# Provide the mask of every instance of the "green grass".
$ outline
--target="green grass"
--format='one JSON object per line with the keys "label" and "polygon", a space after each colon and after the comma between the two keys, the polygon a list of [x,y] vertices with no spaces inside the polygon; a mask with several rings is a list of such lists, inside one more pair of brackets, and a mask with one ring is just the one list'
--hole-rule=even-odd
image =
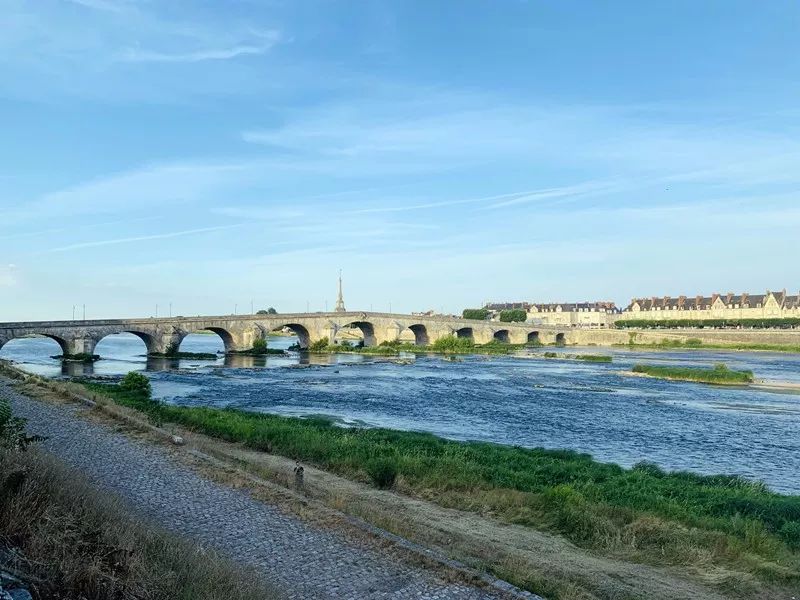
{"label": "green grass", "polygon": [[749,343],[711,343],[705,342],[697,338],[690,338],[686,340],[672,339],[665,339],[656,344],[642,343],[636,343],[633,336],[628,344],[615,344],[615,346],[624,346],[640,348],[667,349],[677,348],[698,349],[714,349],[748,351],[766,351],[779,352],[800,353],[800,345],[790,344],[771,344]]}
{"label": "green grass", "polygon": [[566,450],[529,449],[488,443],[449,441],[429,434],[381,429],[341,428],[322,418],[292,418],[226,409],[180,407],[156,403],[143,396],[134,396],[115,385],[88,383],[89,389],[108,395],[120,403],[144,411],[160,421],[172,423],[220,439],[307,462],[346,477],[365,482],[394,482],[401,491],[447,506],[482,513],[505,522],[558,532],[581,546],[657,564],[693,564],[699,552],[716,562],[739,565],[759,578],[782,583],[800,582],[800,497],[775,494],[762,485],[733,476],[704,476],[683,472],[667,473],[646,462],[630,469],[593,460],[589,455]]}
{"label": "green grass", "polygon": [[800,327],[800,318],[788,317],[782,318],[731,319],[665,319],[661,320],[639,319],[620,319],[615,322],[615,327],[620,328],[659,329],[690,328],[751,328],[758,329],[781,328],[785,329]]}
{"label": "green grass", "polygon": [[542,355],[546,358],[550,359],[579,360],[588,362],[605,363],[609,363],[613,362],[613,357],[608,355],[600,355],[580,354],[576,355],[551,352],[546,352]]}
{"label": "green grass", "polygon": [[633,372],[659,378],[686,381],[720,384],[745,384],[752,383],[754,379],[752,371],[740,371],[730,370],[725,364],[718,364],[711,368],[681,367],[648,365],[638,364],[633,367]]}
{"label": "green grass", "polygon": [[527,346],[524,345],[505,343],[498,340],[494,340],[485,344],[475,344],[471,338],[461,338],[450,335],[438,339],[432,344],[423,346],[397,340],[389,342],[383,342],[376,346],[354,345],[346,341],[332,345],[327,338],[323,338],[309,345],[308,351],[314,353],[354,353],[378,355],[395,356],[402,352],[415,353],[462,354],[507,354]]}
{"label": "green grass", "polygon": [[88,353],[78,353],[76,354],[66,354],[53,356],[52,358],[59,359],[66,361],[77,362],[94,362],[101,359],[100,355]]}

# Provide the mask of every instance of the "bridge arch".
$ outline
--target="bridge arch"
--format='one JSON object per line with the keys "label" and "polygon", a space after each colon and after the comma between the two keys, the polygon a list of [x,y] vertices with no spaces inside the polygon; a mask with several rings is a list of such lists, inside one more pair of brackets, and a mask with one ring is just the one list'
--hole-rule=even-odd
{"label": "bridge arch", "polygon": [[370,346],[374,346],[377,344],[374,325],[368,321],[353,321],[343,325],[343,327],[354,326],[360,329],[362,333],[365,347]]}
{"label": "bridge arch", "polygon": [[420,346],[426,346],[430,344],[430,339],[427,328],[424,324],[413,324],[407,327],[414,335],[415,341],[415,345]]}
{"label": "bridge arch", "polygon": [[154,338],[151,334],[140,331],[126,330],[124,331],[120,331],[112,332],[97,336],[94,338],[95,342],[95,353],[101,355],[101,357],[106,354],[101,345],[103,342],[116,336],[128,334],[126,335],[137,338],[143,342],[145,349],[145,353],[148,354],[157,351],[156,346],[156,342]]}
{"label": "bridge arch", "polygon": [[540,335],[539,336],[539,331],[532,331],[527,334],[527,343],[529,344],[533,344],[537,345],[541,344]]}
{"label": "bridge arch", "polygon": [[508,329],[502,329],[494,332],[493,339],[502,343],[510,343],[510,333]]}
{"label": "bridge arch", "polygon": [[456,338],[464,338],[474,340],[474,331],[472,327],[463,327],[454,331]]}
{"label": "bridge arch", "polygon": [[557,346],[565,346],[566,344],[566,334],[562,332],[558,333],[557,333],[555,338],[555,342]]}
{"label": "bridge arch", "polygon": [[310,333],[304,325],[296,323],[284,323],[271,328],[270,331],[278,331],[287,328],[293,332],[297,337],[300,348],[305,349],[309,347],[311,339]]}
{"label": "bridge arch", "polygon": [[[234,330],[218,325],[211,325],[203,327],[199,327],[195,329],[185,330],[180,333],[175,341],[179,348],[192,334],[202,334],[202,332],[211,332],[217,335],[221,342],[225,353],[229,353],[241,350],[247,350],[243,346],[242,342],[243,332]],[[256,328],[256,335],[261,336],[261,328]]]}
{"label": "bridge arch", "polygon": [[31,339],[35,339],[31,336],[40,336],[51,340],[57,343],[62,355],[70,354],[70,348],[68,340],[62,337],[52,334],[35,332],[30,334],[5,338],[0,340],[0,349],[13,342],[18,343],[25,343],[26,340]]}

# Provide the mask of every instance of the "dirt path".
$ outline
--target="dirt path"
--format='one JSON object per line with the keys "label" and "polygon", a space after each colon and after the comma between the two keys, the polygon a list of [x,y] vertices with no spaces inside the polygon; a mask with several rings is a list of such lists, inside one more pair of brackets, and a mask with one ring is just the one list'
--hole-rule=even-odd
{"label": "dirt path", "polygon": [[130,503],[133,509],[164,527],[188,536],[262,572],[291,598],[338,599],[419,598],[442,599],[476,599],[501,597],[483,589],[459,582],[445,581],[436,570],[399,561],[396,556],[382,553],[376,544],[360,543],[329,530],[314,527],[273,507],[255,500],[246,491],[233,489],[207,479],[173,459],[164,448],[133,439],[102,424],[87,420],[79,414],[82,409],[74,405],[59,405],[32,399],[13,389],[8,380],[0,377],[0,396],[10,399],[15,414],[28,419],[30,432],[49,437],[42,446],[65,462],[82,471],[96,484],[120,495]]}

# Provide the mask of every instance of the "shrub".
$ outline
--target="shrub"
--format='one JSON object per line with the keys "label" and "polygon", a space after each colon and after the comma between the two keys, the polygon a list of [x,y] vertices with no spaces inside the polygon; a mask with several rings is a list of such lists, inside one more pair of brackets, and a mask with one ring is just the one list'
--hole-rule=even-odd
{"label": "shrub", "polygon": [[396,458],[392,457],[379,456],[369,459],[365,464],[365,470],[375,486],[380,489],[388,489],[394,486],[398,472],[398,462]]}
{"label": "shrub", "polygon": [[780,535],[793,550],[800,550],[800,521],[787,521],[780,529]]}
{"label": "shrub", "polygon": [[309,352],[320,352],[325,350],[329,345],[329,337],[324,337],[310,344],[308,348]]}
{"label": "shrub", "polygon": [[0,398],[0,448],[23,451],[32,443],[44,439],[39,436],[28,436],[25,430],[26,420],[22,418],[13,416],[10,404],[8,400],[4,398]]}
{"label": "shrub", "polygon": [[501,310],[499,318],[501,322],[525,322],[527,319],[527,312],[523,309],[511,309],[507,310]]}
{"label": "shrub", "polygon": [[433,351],[446,352],[459,352],[468,351],[474,347],[474,342],[469,338],[461,338],[451,335],[438,338],[432,345]]}
{"label": "shrub", "polygon": [[119,384],[121,390],[132,395],[138,396],[143,398],[150,399],[152,394],[152,388],[149,379],[143,374],[136,372],[128,372]]}
{"label": "shrub", "polygon": [[254,354],[266,354],[268,351],[267,345],[267,341],[263,338],[259,338],[254,341],[251,351]]}
{"label": "shrub", "polygon": [[484,308],[478,309],[464,309],[462,312],[462,316],[464,319],[481,320],[486,320],[489,315],[488,309]]}

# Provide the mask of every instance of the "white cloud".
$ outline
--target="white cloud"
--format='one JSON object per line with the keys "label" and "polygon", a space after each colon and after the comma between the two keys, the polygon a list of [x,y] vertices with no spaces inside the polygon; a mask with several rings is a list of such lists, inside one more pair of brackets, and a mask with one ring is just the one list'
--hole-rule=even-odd
{"label": "white cloud", "polygon": [[259,35],[260,43],[254,44],[241,44],[224,48],[206,48],[189,51],[164,52],[135,48],[129,48],[121,56],[121,60],[125,62],[184,63],[191,63],[214,60],[226,60],[249,55],[261,55],[266,53],[280,41],[281,37],[279,32],[273,30]]}
{"label": "white cloud", "polygon": [[120,238],[78,243],[49,249],[40,254],[44,254],[57,253],[81,249],[146,241],[156,240],[198,235],[200,234],[230,229],[243,226],[241,224],[235,224],[235,225],[219,226],[210,227],[156,234]]}

